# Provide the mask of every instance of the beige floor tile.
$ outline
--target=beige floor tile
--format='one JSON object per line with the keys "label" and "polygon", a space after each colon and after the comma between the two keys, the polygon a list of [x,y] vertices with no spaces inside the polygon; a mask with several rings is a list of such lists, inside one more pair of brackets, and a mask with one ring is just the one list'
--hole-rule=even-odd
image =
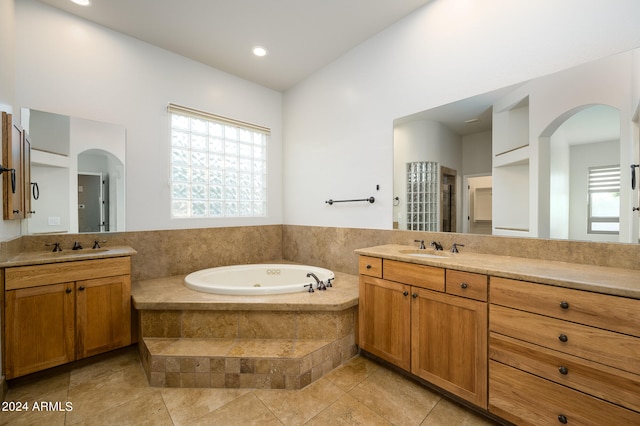
{"label": "beige floor tile", "polygon": [[213,412],[221,407],[250,392],[249,390],[233,389],[215,389],[165,388],[160,390],[164,402],[175,425],[190,425],[194,420]]}
{"label": "beige floor tile", "polygon": [[32,425],[62,426],[65,425],[65,412],[47,411],[33,411],[33,401],[28,401],[29,405],[29,411],[22,411],[0,412],[0,425],[9,425],[13,426]]}
{"label": "beige floor tile", "polygon": [[421,426],[489,426],[498,424],[457,404],[443,398],[437,404],[429,414]]}
{"label": "beige floor tile", "polygon": [[392,423],[400,425],[416,425],[421,423],[439,400],[440,396],[432,392],[426,388],[402,376],[387,369],[381,368],[373,373],[364,381],[351,390],[349,394],[369,408]]}
{"label": "beige floor tile", "polygon": [[384,426],[391,425],[391,423],[372,411],[354,398],[347,394],[343,396],[326,409],[306,423],[305,426],[315,426],[328,425],[337,426],[341,425],[348,426],[356,426],[358,425],[371,426],[379,425]]}
{"label": "beige floor tile", "polygon": [[381,367],[374,362],[366,358],[359,356],[357,356],[338,368],[337,368],[324,377],[343,390],[348,391],[363,381],[379,368]]}
{"label": "beige floor tile", "polygon": [[277,418],[285,425],[298,425],[303,424],[315,416],[345,394],[342,390],[325,379],[321,379],[300,390],[259,390],[253,391],[256,395]]}
{"label": "beige floor tile", "polygon": [[267,426],[281,426],[282,424],[264,405],[253,393],[247,393],[239,397],[215,411],[198,419],[195,419],[189,423],[194,426],[201,425],[211,426],[209,425],[240,426],[254,425]]}
{"label": "beige floor tile", "polygon": [[[130,426],[173,426],[172,421],[159,391],[155,391],[148,394],[144,394],[136,398],[132,396],[132,399],[120,405],[111,407],[101,412],[89,416],[83,419],[78,425],[97,426],[109,425]],[[73,424],[68,421],[67,424]]]}
{"label": "beige floor tile", "polygon": [[11,381],[7,395],[6,401],[27,401],[31,402],[40,401],[55,401],[61,398],[67,400],[70,378],[70,374],[69,369],[52,369],[20,378]]}
{"label": "beige floor tile", "polygon": [[85,373],[93,379],[78,384],[70,388],[68,398],[73,404],[74,409],[67,414],[67,422],[73,424],[81,421],[91,416],[97,412],[101,412],[113,407],[118,406],[138,397],[147,396],[155,392],[155,388],[151,388],[140,365],[132,364],[112,372],[102,370],[93,375],[91,372]]}
{"label": "beige floor tile", "polygon": [[103,376],[127,368],[137,368],[140,364],[140,360],[136,349],[132,347],[127,348],[83,360],[75,364],[70,374],[70,378],[69,387],[71,388],[84,383],[90,382]]}

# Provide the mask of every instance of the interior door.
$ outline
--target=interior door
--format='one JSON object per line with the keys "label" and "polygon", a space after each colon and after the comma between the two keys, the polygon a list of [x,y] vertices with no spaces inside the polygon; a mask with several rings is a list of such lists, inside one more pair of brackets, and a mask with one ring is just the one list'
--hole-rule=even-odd
{"label": "interior door", "polygon": [[78,220],[79,232],[102,232],[104,228],[103,199],[102,174],[78,174]]}

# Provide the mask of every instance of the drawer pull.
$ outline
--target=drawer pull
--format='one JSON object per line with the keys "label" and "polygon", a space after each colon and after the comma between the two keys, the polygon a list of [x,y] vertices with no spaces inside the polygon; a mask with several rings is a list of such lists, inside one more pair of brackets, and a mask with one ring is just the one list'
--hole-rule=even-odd
{"label": "drawer pull", "polygon": [[409,292],[408,291],[404,291],[403,294],[404,296],[408,296]]}
{"label": "drawer pull", "polygon": [[564,375],[568,374],[568,370],[566,366],[560,366],[559,369],[558,369],[561,374]]}
{"label": "drawer pull", "polygon": [[463,283],[460,284],[460,286],[462,289],[466,289],[468,286],[468,284],[463,282]]}
{"label": "drawer pull", "polygon": [[563,309],[568,309],[569,307],[569,303],[566,301],[561,301],[560,303],[560,307]]}
{"label": "drawer pull", "polygon": [[568,341],[568,337],[564,334],[560,334],[558,338],[561,342],[566,342]]}
{"label": "drawer pull", "polygon": [[85,286],[80,286],[79,289],[80,291],[84,291],[85,290]]}
{"label": "drawer pull", "polygon": [[417,293],[413,293],[412,296],[413,298],[417,298],[418,296],[418,294]]}
{"label": "drawer pull", "polygon": [[568,422],[568,420],[566,416],[561,414],[562,415],[558,415],[558,421],[563,424],[567,424]]}
{"label": "drawer pull", "polygon": [[369,264],[367,264],[366,267],[366,269],[370,269],[373,267]]}
{"label": "drawer pull", "polygon": [[68,288],[64,291],[68,294],[70,294],[72,291],[72,289],[70,288]]}

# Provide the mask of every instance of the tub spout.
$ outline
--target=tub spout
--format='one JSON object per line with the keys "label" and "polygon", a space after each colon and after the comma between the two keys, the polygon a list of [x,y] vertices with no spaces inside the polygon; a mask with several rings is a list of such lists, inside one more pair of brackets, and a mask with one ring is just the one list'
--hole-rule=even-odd
{"label": "tub spout", "polygon": [[309,277],[313,277],[316,281],[316,288],[319,290],[326,290],[326,287],[323,281],[320,280],[314,273],[310,272],[305,276]]}

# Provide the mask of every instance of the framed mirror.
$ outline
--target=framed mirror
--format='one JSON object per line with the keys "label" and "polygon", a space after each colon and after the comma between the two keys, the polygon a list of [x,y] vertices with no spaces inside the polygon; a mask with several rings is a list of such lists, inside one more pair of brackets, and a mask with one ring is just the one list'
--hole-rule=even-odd
{"label": "framed mirror", "polygon": [[[453,213],[458,223],[452,232],[597,241],[638,242],[638,217],[631,207],[637,207],[638,195],[630,186],[630,164],[637,162],[639,98],[633,94],[633,75],[640,50],[636,49],[532,80],[396,119],[394,125],[394,228],[409,229],[422,217],[430,217],[435,227],[429,230],[446,232]],[[436,205],[429,207],[425,201],[428,197],[415,193],[418,176],[410,173],[410,163],[429,162],[439,168],[435,174]],[[610,165],[616,182],[608,181],[608,195],[595,195],[593,170],[604,167],[611,172]],[[442,170],[457,177],[453,184],[445,182]],[[444,199],[455,193],[455,200]],[[604,197],[608,198],[607,206],[602,205]],[[456,207],[444,208],[449,202]],[[425,205],[416,210],[416,203]]]}
{"label": "framed mirror", "polygon": [[25,221],[25,234],[121,232],[125,230],[125,174],[126,130],[123,126],[31,109],[22,108],[21,113],[21,124],[31,137],[32,143],[31,173],[32,189],[32,217]]}

